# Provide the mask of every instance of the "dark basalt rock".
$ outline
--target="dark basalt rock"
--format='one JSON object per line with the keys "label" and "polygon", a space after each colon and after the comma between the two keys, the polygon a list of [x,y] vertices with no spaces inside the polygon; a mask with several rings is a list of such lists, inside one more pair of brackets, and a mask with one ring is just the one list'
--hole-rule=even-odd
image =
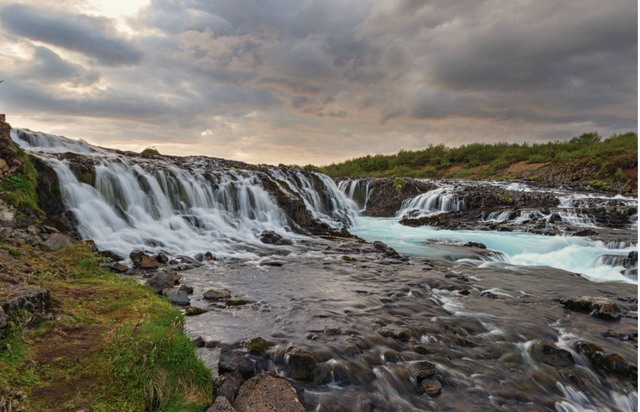
{"label": "dark basalt rock", "polygon": [[185,306],[190,304],[190,300],[187,294],[184,290],[174,289],[163,289],[163,295],[169,299],[173,304],[181,306]]}
{"label": "dark basalt rock", "polygon": [[418,362],[413,362],[408,365],[407,371],[410,377],[419,381],[425,378],[435,375],[436,369],[436,365],[428,361],[416,361]]}
{"label": "dark basalt rock", "polygon": [[563,368],[573,366],[574,362],[573,358],[570,352],[563,349],[557,348],[554,344],[547,342],[536,342],[531,348],[531,357],[539,362],[541,362],[557,368],[561,367]]}
{"label": "dark basalt rock", "polygon": [[229,299],[231,296],[231,292],[227,289],[221,289],[219,290],[211,289],[206,291],[203,295],[203,299],[210,300],[216,300]]}
{"label": "dark basalt rock", "polygon": [[485,244],[478,242],[468,242],[463,245],[463,246],[468,247],[472,247],[482,249],[487,249],[487,247]]}
{"label": "dark basalt rock", "polygon": [[367,205],[367,210],[363,213],[368,216],[379,217],[393,217],[401,205],[403,201],[414,197],[422,193],[435,189],[435,185],[414,179],[406,178],[381,178],[370,180],[370,195]]}
{"label": "dark basalt rock", "polygon": [[277,245],[291,245],[293,242],[285,238],[277,233],[273,231],[263,231],[260,236],[260,241],[266,244]]}
{"label": "dark basalt rock", "polygon": [[621,356],[617,354],[607,352],[601,347],[593,343],[581,341],[576,343],[576,351],[586,357],[591,363],[597,369],[608,374],[617,376],[617,377],[637,383],[637,366],[629,363]]}
{"label": "dark basalt rock", "polygon": [[255,375],[255,361],[247,358],[242,353],[225,348],[221,350],[219,363],[218,364],[218,369],[220,373],[224,373],[228,372],[235,373],[239,373],[244,379],[248,379]]}
{"label": "dark basalt rock", "polygon": [[174,277],[169,273],[165,272],[161,272],[154,275],[146,281],[146,285],[152,289],[156,292],[159,293],[166,289],[174,287],[175,282]]}
{"label": "dark basalt rock", "polygon": [[230,402],[234,402],[236,398],[237,391],[244,381],[240,373],[236,372],[229,372],[223,373],[214,381],[214,392],[216,396],[223,397],[227,398]]}
{"label": "dark basalt rock", "polygon": [[304,381],[313,381],[317,367],[317,362],[313,354],[305,349],[294,347],[289,347],[286,352],[286,361],[285,372],[292,379]]}
{"label": "dark basalt rock", "polygon": [[616,321],[620,319],[622,315],[622,310],[619,305],[610,299],[602,297],[595,297],[584,296],[580,297],[560,299],[559,302],[567,309],[580,312],[590,313],[590,315],[605,320]]}
{"label": "dark basalt rock", "polygon": [[411,332],[407,329],[395,327],[387,326],[386,327],[380,328],[379,332],[382,336],[392,338],[404,342],[408,342],[411,337]]}

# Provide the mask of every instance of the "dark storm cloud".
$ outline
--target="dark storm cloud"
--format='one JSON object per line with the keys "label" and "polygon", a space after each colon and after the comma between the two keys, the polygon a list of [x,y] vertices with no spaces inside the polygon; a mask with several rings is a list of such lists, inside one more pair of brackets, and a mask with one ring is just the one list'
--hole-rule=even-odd
{"label": "dark storm cloud", "polygon": [[109,19],[80,14],[66,13],[39,8],[35,8],[20,4],[12,4],[1,9],[0,19],[5,29],[16,35],[39,41],[81,53],[96,59],[101,63],[107,65],[124,65],[138,63],[142,57],[142,53],[119,35]]}
{"label": "dark storm cloud", "polygon": [[[292,160],[298,163],[319,162],[372,152],[392,152],[402,148],[418,148],[430,143],[459,144],[477,140],[536,140],[598,130],[604,135],[635,128],[637,113],[637,2],[628,0],[603,3],[599,0],[427,0],[335,1],[305,0],[155,0],[126,21],[133,32],[129,40],[116,30],[114,20],[26,5],[10,5],[1,10],[0,41],[18,43],[34,57],[17,61],[11,56],[0,59],[1,75],[19,83],[6,87],[0,99],[18,106],[23,112],[36,111],[117,120],[139,121],[150,136],[155,126],[159,134],[187,142],[207,141],[256,161],[286,161],[259,158],[273,153],[321,157]],[[87,55],[90,61],[60,48]],[[89,68],[93,58],[103,65]],[[40,0],[21,0],[35,4]]]}

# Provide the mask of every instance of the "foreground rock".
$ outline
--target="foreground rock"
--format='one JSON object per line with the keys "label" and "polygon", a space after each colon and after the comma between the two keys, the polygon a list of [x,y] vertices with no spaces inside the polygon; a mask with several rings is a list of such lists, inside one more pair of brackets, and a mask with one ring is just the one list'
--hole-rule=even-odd
{"label": "foreground rock", "polygon": [[154,275],[146,281],[146,285],[152,289],[157,293],[161,293],[163,290],[174,287],[175,282],[174,277],[169,273],[165,272],[161,272]]}
{"label": "foreground rock", "polygon": [[619,305],[610,299],[602,297],[597,297],[581,296],[583,297],[560,299],[560,303],[567,309],[575,311],[589,313],[591,316],[605,320],[616,321],[620,319],[622,315],[622,310]]}
{"label": "foreground rock", "polygon": [[238,391],[234,407],[239,412],[304,412],[305,409],[300,400],[295,388],[284,378],[276,376],[274,372],[266,372],[251,379],[242,385]]}
{"label": "foreground rock", "polygon": [[213,405],[208,409],[207,408],[207,412],[233,412],[237,410],[231,405],[231,404],[227,398],[223,396],[218,396],[215,401]]}
{"label": "foreground rock", "polygon": [[286,357],[287,363],[285,369],[286,372],[289,377],[296,380],[307,381],[313,381],[317,367],[317,363],[313,354],[307,350],[295,347],[291,347],[287,350]]}
{"label": "foreground rock", "polygon": [[44,241],[40,244],[43,249],[49,251],[53,251],[61,249],[73,243],[73,240],[69,236],[59,233],[52,233],[48,239]]}

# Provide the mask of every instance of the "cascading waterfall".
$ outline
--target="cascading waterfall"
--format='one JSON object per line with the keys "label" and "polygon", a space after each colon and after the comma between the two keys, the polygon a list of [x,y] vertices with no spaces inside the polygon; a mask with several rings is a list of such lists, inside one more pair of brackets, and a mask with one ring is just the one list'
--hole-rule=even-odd
{"label": "cascading waterfall", "polygon": [[398,217],[402,218],[410,216],[412,217],[429,216],[441,213],[453,211],[458,211],[464,209],[464,201],[458,198],[454,190],[450,187],[442,187],[437,189],[426,192],[403,202],[397,214]]}
{"label": "cascading waterfall", "polygon": [[288,192],[296,194],[302,198],[308,208],[316,218],[328,224],[333,227],[339,228],[346,225],[351,226],[355,224],[358,213],[358,208],[356,204],[342,193],[336,185],[334,181],[325,175],[313,172],[307,172],[309,177],[304,173],[295,169],[280,169],[272,168],[267,172],[277,181],[286,183],[286,186],[281,185],[282,189]]}
{"label": "cascading waterfall", "polygon": [[359,206],[359,210],[361,213],[367,210],[367,206],[372,192],[371,185],[371,181],[368,179],[347,179],[339,182],[338,187],[347,197],[355,202]]}
{"label": "cascading waterfall", "polygon": [[[268,247],[259,240],[260,233],[269,230],[294,240],[300,237],[289,224],[286,216],[273,197],[263,186],[263,179],[269,178],[261,172],[220,167],[213,158],[188,158],[186,166],[180,166],[163,159],[144,160],[134,159],[92,146],[87,143],[29,131],[16,130],[13,137],[16,142],[40,157],[54,169],[60,182],[61,192],[66,209],[73,213],[79,233],[85,238],[93,240],[100,249],[107,250],[126,256],[134,249],[141,249],[155,253],[162,251],[174,255],[192,255],[209,250],[219,256],[254,257],[255,253]],[[311,213],[316,217],[335,227],[354,224],[357,207],[341,193],[331,179],[321,174],[306,174],[296,170],[286,173],[274,168],[269,170],[268,174],[287,183],[288,190],[302,197]],[[61,154],[69,151],[82,153],[91,162],[95,180],[92,184],[79,180],[68,161]]]}

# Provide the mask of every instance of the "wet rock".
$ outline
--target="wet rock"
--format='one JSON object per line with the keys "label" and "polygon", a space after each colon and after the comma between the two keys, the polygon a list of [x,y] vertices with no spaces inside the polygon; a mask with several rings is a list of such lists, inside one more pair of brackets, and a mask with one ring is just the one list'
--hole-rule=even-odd
{"label": "wet rock", "polygon": [[551,214],[548,220],[548,222],[553,224],[557,223],[562,222],[562,218],[558,213],[554,213],[552,214]]}
{"label": "wet rock", "polygon": [[424,391],[430,396],[436,396],[440,394],[442,389],[442,385],[438,380],[432,379],[424,379],[421,383],[421,385]]}
{"label": "wet rock", "polygon": [[174,287],[175,282],[172,275],[170,273],[162,272],[154,275],[146,281],[146,285],[152,289],[157,293],[159,293],[166,289]]}
{"label": "wet rock", "polygon": [[407,329],[389,326],[378,329],[381,336],[392,338],[404,342],[408,342],[411,337],[411,332]]}
{"label": "wet rock", "polygon": [[118,273],[124,273],[128,271],[129,269],[129,267],[125,264],[118,262],[115,263],[110,266],[110,267],[112,270]]}
{"label": "wet rock", "polygon": [[173,304],[181,306],[185,306],[190,304],[190,300],[186,292],[178,289],[164,289],[163,292],[164,296],[168,298]]}
{"label": "wet rock", "polygon": [[9,326],[9,316],[5,313],[4,309],[0,306],[0,337],[3,337],[4,335],[3,331]]}
{"label": "wet rock", "polygon": [[101,256],[104,257],[111,259],[112,262],[117,262],[121,261],[125,259],[125,257],[115,252],[108,250],[102,250],[97,253]]}
{"label": "wet rock", "polygon": [[231,292],[227,289],[222,289],[218,290],[214,289],[211,289],[206,291],[203,295],[203,299],[210,300],[218,300],[227,299],[231,297]]}
{"label": "wet rock", "polygon": [[272,412],[276,411],[289,412],[304,412],[305,409],[295,388],[284,378],[276,376],[274,372],[268,372],[259,375],[249,380],[240,387],[234,406],[238,412]]}
{"label": "wet rock", "polygon": [[162,252],[160,252],[155,258],[158,263],[163,264],[168,264],[170,260],[170,258],[166,253]]}
{"label": "wet rock", "polygon": [[203,347],[205,346],[205,342],[203,338],[200,336],[199,336],[191,341],[196,347]]}
{"label": "wet rock", "polygon": [[317,366],[317,362],[313,354],[306,350],[295,347],[289,347],[286,352],[286,363],[285,371],[290,378],[303,381],[313,381]]}
{"label": "wet rock", "polygon": [[244,299],[226,299],[224,303],[228,306],[243,306],[248,304],[255,303],[255,302],[250,300]]}
{"label": "wet rock", "polygon": [[582,341],[576,343],[576,351],[586,357],[592,364],[595,368],[610,375],[614,375],[626,380],[637,382],[637,366],[631,364],[618,354],[606,352],[603,348],[595,344],[588,342]]}
{"label": "wet rock", "polygon": [[41,249],[48,251],[53,251],[61,249],[73,243],[73,240],[69,236],[59,233],[52,233],[48,239],[40,243]]}
{"label": "wet rock", "polygon": [[248,379],[255,375],[255,362],[245,357],[242,353],[225,348],[221,350],[220,357],[218,364],[218,369],[220,373],[231,372],[233,373],[238,372],[244,379]]}
{"label": "wet rock", "polygon": [[388,246],[384,243],[380,241],[374,241],[372,244],[374,248],[375,249],[381,252],[385,252],[388,250]]}
{"label": "wet rock", "polygon": [[154,257],[149,255],[142,251],[134,251],[130,253],[130,257],[135,267],[142,269],[155,269],[161,266],[160,262]]}
{"label": "wet rock", "polygon": [[190,285],[186,285],[182,284],[184,285],[180,285],[179,290],[181,290],[188,294],[192,294],[194,290],[193,287],[189,286]]}
{"label": "wet rock", "polygon": [[188,306],[186,307],[185,308],[185,316],[194,316],[202,314],[207,312],[207,310],[197,307],[192,306]]}
{"label": "wet rock", "polygon": [[463,245],[463,246],[468,247],[473,247],[483,249],[487,249],[486,245],[482,243],[478,242],[468,242]]}
{"label": "wet rock", "polygon": [[616,321],[620,319],[622,315],[622,310],[619,305],[612,300],[604,297],[595,297],[584,296],[580,297],[560,299],[559,302],[567,309],[575,311],[589,313],[591,316],[605,320]]}
{"label": "wet rock", "polygon": [[408,365],[407,371],[410,377],[419,381],[425,378],[435,375],[436,369],[436,365],[428,361],[416,361],[418,362],[413,362]]}
{"label": "wet rock", "polygon": [[277,245],[291,245],[293,242],[285,238],[279,234],[273,231],[263,231],[260,235],[260,241],[266,244]]}
{"label": "wet rock", "polygon": [[267,348],[273,344],[269,342],[261,337],[255,337],[257,338],[250,339],[247,343],[247,348],[250,353],[256,355],[263,356]]}
{"label": "wet rock", "polygon": [[597,232],[591,229],[584,229],[573,233],[573,236],[584,237],[593,236],[597,234]]}
{"label": "wet rock", "polygon": [[212,406],[208,408],[206,412],[236,412],[236,410],[231,404],[227,398],[223,396],[218,396]]}
{"label": "wet rock", "polygon": [[214,391],[217,397],[224,397],[230,401],[230,402],[234,402],[236,397],[237,391],[244,381],[241,375],[237,372],[228,372],[220,375],[214,382]]}
{"label": "wet rock", "polygon": [[566,350],[558,348],[553,344],[546,342],[536,342],[531,348],[531,355],[533,359],[557,368],[560,367],[569,367],[575,364],[570,352]]}
{"label": "wet rock", "polygon": [[283,262],[275,261],[264,261],[259,263],[262,266],[281,267],[285,264]]}

